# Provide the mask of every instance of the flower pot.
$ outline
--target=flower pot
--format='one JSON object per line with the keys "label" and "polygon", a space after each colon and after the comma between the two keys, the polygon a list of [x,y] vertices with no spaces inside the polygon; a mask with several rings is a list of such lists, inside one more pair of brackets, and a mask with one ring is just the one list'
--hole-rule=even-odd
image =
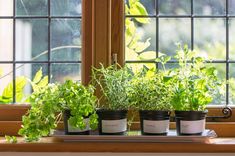
{"label": "flower pot", "polygon": [[206,117],[207,111],[175,111],[176,128],[178,136],[179,135],[201,135],[205,129],[205,125],[206,119],[205,121]]}
{"label": "flower pot", "polygon": [[141,132],[142,135],[167,135],[167,134],[169,130],[169,126],[170,112],[168,111],[164,111],[146,110],[140,110],[139,113],[140,116]]}
{"label": "flower pot", "polygon": [[99,119],[98,117],[99,125],[99,134],[102,135],[124,135],[127,130],[127,110],[110,110],[98,109],[97,112]]}
{"label": "flower pot", "polygon": [[75,128],[70,125],[68,121],[69,117],[70,119],[71,113],[70,115],[70,110],[65,110],[63,116],[64,114],[64,126],[65,134],[68,135],[89,135],[90,131],[89,121],[89,117],[84,118],[84,121],[86,125],[86,128],[82,130],[79,128]]}

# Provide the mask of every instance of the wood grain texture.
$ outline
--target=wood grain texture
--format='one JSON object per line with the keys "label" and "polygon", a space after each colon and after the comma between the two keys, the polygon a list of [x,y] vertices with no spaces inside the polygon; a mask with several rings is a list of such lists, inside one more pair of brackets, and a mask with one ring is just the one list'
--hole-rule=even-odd
{"label": "wood grain texture", "polygon": [[5,151],[5,152],[9,151],[16,152],[129,152],[135,152],[158,153],[228,153],[235,152],[235,138],[221,139],[216,139],[215,144],[185,143],[131,143],[123,142],[119,143],[101,142],[63,142],[55,138],[51,137],[52,138],[43,138],[40,142],[34,143],[24,143],[21,138],[19,138],[20,142],[16,144],[9,144],[5,143],[4,138],[0,138],[0,151]]}
{"label": "wood grain texture", "polygon": [[125,27],[124,22],[125,24],[124,15],[124,1],[122,0],[112,0],[111,23],[111,50],[112,54],[117,54],[117,60],[120,65],[124,65],[125,59],[125,55],[124,50],[125,52],[124,46],[125,48],[124,33],[125,35],[124,30]]}
{"label": "wood grain texture", "polygon": [[82,2],[82,40],[82,65],[81,63],[82,69],[82,83],[86,85],[89,83],[91,75],[91,70],[93,54],[92,51],[92,42],[93,44],[92,35],[92,0],[86,0]]}
{"label": "wood grain texture", "polygon": [[92,43],[93,61],[93,66],[95,67],[99,67],[101,62],[104,66],[106,66],[110,65],[111,61],[111,1],[109,0],[93,0],[92,3],[93,10],[92,17],[92,37],[93,41]]}

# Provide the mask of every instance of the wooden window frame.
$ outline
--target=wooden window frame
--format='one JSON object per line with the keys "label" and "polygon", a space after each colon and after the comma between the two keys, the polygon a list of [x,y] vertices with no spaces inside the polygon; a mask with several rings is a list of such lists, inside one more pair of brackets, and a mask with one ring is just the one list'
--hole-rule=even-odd
{"label": "wooden window frame", "polygon": [[[102,63],[106,66],[110,65],[112,60],[112,55],[117,53],[117,60],[120,65],[124,65],[124,27],[125,29],[124,20],[124,0],[83,0],[82,9],[83,16],[82,19],[82,29],[83,33],[82,42],[83,47],[82,52],[82,80],[83,84],[89,84],[91,77],[91,71],[92,67],[99,67],[100,63]],[[0,105],[0,135],[16,135],[18,130],[21,125],[21,118],[27,111],[31,107],[28,105]],[[235,129],[235,117],[233,114],[230,119],[220,119],[213,122],[207,122],[207,127],[215,130],[221,136],[234,136],[232,130]],[[221,112],[222,108],[208,108],[210,116],[220,116],[223,114]],[[139,123],[134,123],[133,126],[134,130],[139,128]],[[63,128],[61,123],[58,128]],[[171,127],[174,127],[174,124],[171,124]]]}

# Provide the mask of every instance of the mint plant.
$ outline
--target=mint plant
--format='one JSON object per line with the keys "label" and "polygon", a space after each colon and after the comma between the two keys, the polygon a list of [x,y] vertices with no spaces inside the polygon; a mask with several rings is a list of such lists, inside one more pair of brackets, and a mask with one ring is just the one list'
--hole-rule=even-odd
{"label": "mint plant", "polygon": [[182,48],[179,44],[179,48],[175,57],[179,63],[178,62],[179,67],[174,70],[175,83],[175,87],[174,96],[172,102],[175,110],[179,110],[188,111],[190,110],[195,111],[202,111],[206,109],[206,105],[212,102],[214,95],[218,94],[222,82],[218,79],[217,72],[216,68],[205,62],[205,60],[201,57],[196,56],[196,52],[189,50],[187,44]]}
{"label": "mint plant", "polygon": [[69,122],[71,126],[77,128],[84,129],[86,126],[83,120],[86,117],[90,116],[90,128],[95,129],[97,125],[97,116],[95,112],[95,108],[96,98],[93,94],[93,87],[90,86],[86,87],[78,83],[68,79],[65,83],[61,84],[50,84],[47,86],[36,91],[31,95],[30,100],[31,104],[31,108],[27,114],[27,115],[23,116],[22,120],[23,124],[21,129],[19,130],[19,134],[25,137],[26,141],[36,141],[42,137],[53,133],[53,132],[57,126],[58,122],[61,121],[63,111],[67,110],[71,110],[71,117],[69,118]]}

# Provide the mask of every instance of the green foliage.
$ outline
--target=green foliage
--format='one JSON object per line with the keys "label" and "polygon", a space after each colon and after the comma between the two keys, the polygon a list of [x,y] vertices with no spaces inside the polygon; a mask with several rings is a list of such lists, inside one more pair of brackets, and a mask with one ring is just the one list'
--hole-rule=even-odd
{"label": "green foliage", "polygon": [[102,64],[100,69],[93,68],[93,83],[101,88],[101,93],[102,91],[103,95],[101,98],[102,104],[98,107],[101,108],[113,110],[123,110],[128,109],[130,105],[128,96],[129,82],[131,78],[130,70],[126,67],[120,68],[122,67],[117,67],[117,65],[113,65],[106,68],[105,68]]}
{"label": "green foliage", "polygon": [[[126,50],[125,48],[126,54],[126,60],[154,60],[156,57],[156,52],[154,51],[149,51],[147,50],[150,46],[151,37],[145,40],[142,39],[141,35],[137,33],[137,25],[141,25],[150,23],[148,18],[126,18],[125,25],[126,27],[125,36]],[[126,14],[129,15],[143,15],[147,16],[149,14],[148,13],[145,7],[141,4],[139,0],[128,0],[126,5],[125,6]],[[136,67],[138,71],[142,66],[143,65],[137,64]],[[154,66],[150,65],[145,65],[149,68],[151,68]]]}
{"label": "green foliage", "polygon": [[[27,79],[25,77],[21,76],[15,79],[16,93],[16,101],[21,101],[23,99],[24,95],[23,91],[25,86],[27,82]],[[0,103],[3,104],[7,104],[12,102],[13,100],[13,82],[10,83],[5,87],[1,96],[0,97]]]}
{"label": "green foliage", "polygon": [[17,143],[18,142],[16,137],[14,136],[7,136],[6,134],[5,138],[7,143]]}
{"label": "green foliage", "polygon": [[[41,88],[46,86],[48,83],[48,76],[44,76],[43,78],[42,72],[42,68],[40,68],[37,72],[35,76],[32,81],[28,78],[24,76],[22,76],[16,77],[15,82],[16,89],[15,87],[16,93],[16,102],[20,102],[20,103],[24,102],[28,102],[28,96],[24,94],[24,89],[28,82],[32,85],[33,91],[35,91]],[[10,82],[4,89],[2,94],[0,97],[0,103],[3,104],[7,104],[12,103],[13,99],[13,82]]]}
{"label": "green foliage", "polygon": [[172,109],[171,101],[173,96],[173,85],[172,77],[168,77],[168,72],[160,71],[158,71],[158,72],[153,69],[143,69],[141,72],[137,73],[131,81],[131,88],[129,92],[130,100],[133,106],[138,109],[143,110],[161,110],[168,111]]}
{"label": "green foliage", "polygon": [[61,120],[62,114],[64,110],[71,110],[71,117],[69,118],[69,122],[72,127],[83,129],[86,127],[84,121],[83,122],[84,117],[90,116],[90,125],[92,129],[95,129],[97,125],[97,116],[95,112],[95,106],[96,98],[93,94],[93,88],[90,86],[86,88],[79,83],[71,81],[72,80],[68,80],[62,84],[51,84],[36,91],[31,95],[30,100],[32,106],[27,115],[22,118],[23,125],[19,132],[19,134],[25,137],[26,141],[36,141],[43,136],[47,136],[48,134],[52,134],[54,130],[57,126],[57,123]]}
{"label": "green foliage", "polygon": [[63,106],[65,109],[69,109],[71,114],[71,116],[69,120],[69,123],[74,127],[79,127],[83,130],[86,126],[84,121],[84,117],[90,117],[90,125],[92,129],[95,129],[97,125],[97,116],[95,112],[97,98],[93,95],[94,91],[94,90],[93,86],[89,85],[91,86],[86,87],[78,83],[74,82],[68,79],[65,83],[59,86],[60,99],[59,100],[59,105]]}
{"label": "green foliage", "polygon": [[187,46],[181,47],[179,44],[179,49],[175,58],[176,58],[179,63],[179,68],[174,69],[174,77],[176,78],[175,85],[175,94],[172,101],[175,110],[193,110],[197,111],[206,109],[206,105],[212,102],[214,95],[218,94],[221,83],[218,78],[216,68],[206,64],[202,57],[197,57],[195,52],[189,50]]}

